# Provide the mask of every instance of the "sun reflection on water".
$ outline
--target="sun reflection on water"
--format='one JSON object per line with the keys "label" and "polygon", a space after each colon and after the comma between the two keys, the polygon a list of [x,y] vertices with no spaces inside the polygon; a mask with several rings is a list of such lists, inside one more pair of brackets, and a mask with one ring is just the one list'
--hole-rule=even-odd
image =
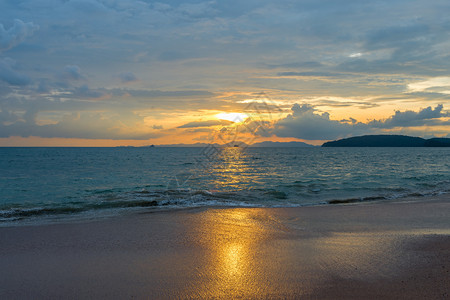
{"label": "sun reflection on water", "polygon": [[235,187],[241,188],[246,185],[246,181],[250,183],[251,177],[251,170],[248,164],[248,159],[246,159],[247,154],[242,148],[236,147],[228,147],[222,149],[219,157],[216,163],[212,165],[212,171],[215,175],[213,184],[218,190],[222,190],[222,188],[228,189],[232,189]]}

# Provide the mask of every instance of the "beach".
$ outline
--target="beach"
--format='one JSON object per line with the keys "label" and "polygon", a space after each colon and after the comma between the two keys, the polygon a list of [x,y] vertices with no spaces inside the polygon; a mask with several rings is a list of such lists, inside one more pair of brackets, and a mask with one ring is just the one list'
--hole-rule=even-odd
{"label": "beach", "polygon": [[395,203],[369,203],[286,208],[200,208],[165,211],[151,211],[93,221],[0,228],[0,298],[5,299],[145,299],[255,298],[317,299],[450,299],[450,203],[448,194],[435,197],[414,198]]}

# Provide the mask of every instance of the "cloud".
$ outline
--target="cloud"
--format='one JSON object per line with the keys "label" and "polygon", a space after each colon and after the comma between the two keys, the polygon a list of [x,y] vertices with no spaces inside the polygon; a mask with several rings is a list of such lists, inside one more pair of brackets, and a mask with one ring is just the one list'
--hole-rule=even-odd
{"label": "cloud", "polygon": [[17,121],[19,119],[17,115],[8,110],[4,109],[0,106],[0,126],[2,126],[2,124],[9,123],[13,123]]}
{"label": "cloud", "polygon": [[33,33],[39,29],[39,25],[34,25],[33,22],[24,23],[24,22],[15,18],[13,26],[6,30],[3,24],[0,24],[0,52],[10,49],[17,45],[27,38],[33,35]]}
{"label": "cloud", "polygon": [[105,13],[107,10],[107,8],[97,0],[71,0],[66,4],[73,8],[82,12],[83,13],[92,14]]}
{"label": "cloud", "polygon": [[348,56],[351,58],[357,58],[362,56],[364,54],[357,52],[359,53],[352,53]]}
{"label": "cloud", "polygon": [[191,3],[184,3],[179,6],[178,10],[181,14],[186,15],[193,18],[201,18],[206,17],[208,18],[217,13],[217,10],[213,8],[215,1],[205,1],[207,2]]}
{"label": "cloud", "polygon": [[[25,137],[34,136],[50,138],[58,137],[65,138],[104,139],[108,139],[119,140],[123,139],[134,140],[145,140],[161,136],[161,133],[155,132],[152,128],[145,125],[142,120],[135,116],[131,116],[132,120],[127,120],[122,116],[108,116],[98,113],[77,113],[65,114],[59,122],[53,124],[39,125],[35,123],[35,112],[31,111],[27,115],[13,123],[8,125],[0,122],[0,137],[19,136]],[[14,120],[14,116],[7,116],[10,121]],[[4,117],[2,110],[0,117]]]}
{"label": "cloud", "polygon": [[191,59],[195,58],[199,58],[202,56],[198,53],[193,53],[187,50],[180,51],[176,51],[168,50],[170,51],[165,51],[158,56],[159,60],[167,62],[179,61]]}
{"label": "cloud", "polygon": [[224,126],[229,125],[233,123],[232,121],[220,120],[207,120],[205,121],[196,121],[190,122],[186,124],[176,127],[179,128],[192,128],[203,127],[220,126],[218,125]]}
{"label": "cloud", "polygon": [[362,123],[354,123],[350,124],[341,122],[336,120],[330,120],[329,114],[325,112],[321,114],[313,107],[307,104],[300,105],[298,104],[294,104],[291,109],[292,113],[275,123],[274,127],[269,131],[279,137],[292,137],[309,140],[328,140],[351,135],[360,134],[368,131],[367,125]]}
{"label": "cloud", "polygon": [[427,80],[418,82],[411,83],[407,84],[408,92],[415,93],[420,92],[435,93],[446,94],[450,95],[450,77],[434,77],[436,78],[431,78]]}
{"label": "cloud", "polygon": [[122,83],[129,83],[138,81],[138,78],[131,72],[123,72],[118,75]]}
{"label": "cloud", "polygon": [[[79,85],[81,86],[69,87],[63,83],[59,84],[55,84],[52,86],[48,85],[44,80],[38,84],[36,91],[44,94],[47,99],[52,99],[55,110],[61,102],[59,101],[67,101],[70,99],[74,101],[78,100],[95,99],[102,99],[110,97],[111,95],[109,91],[103,88],[99,89],[91,89],[87,84]],[[85,103],[86,109],[93,109],[87,106],[89,105]]]}
{"label": "cloud", "polygon": [[206,91],[198,90],[187,90],[169,91],[153,90],[149,90],[125,89],[117,88],[109,90],[113,95],[119,96],[123,96],[127,95],[135,97],[164,98],[168,97],[173,98],[183,97],[206,96],[213,96],[214,94],[210,92]]}
{"label": "cloud", "polygon": [[388,48],[394,48],[403,47],[406,43],[417,40],[422,39],[430,33],[430,29],[428,25],[424,24],[416,23],[400,26],[395,26],[385,27],[368,33],[366,43],[365,45],[366,49],[372,50]]}
{"label": "cloud", "polygon": [[2,58],[4,59],[0,59],[0,80],[1,80],[9,84],[16,86],[23,86],[28,85],[31,81],[30,77],[29,77],[14,70],[16,63],[15,61],[9,58]]}
{"label": "cloud", "polygon": [[294,77],[345,77],[352,76],[351,74],[333,73],[329,72],[309,71],[307,72],[281,72],[277,74],[277,76]]}
{"label": "cloud", "polygon": [[[388,19],[390,21],[377,26],[372,26],[365,29],[355,42],[361,45],[354,53],[362,54],[357,56],[351,55],[349,60],[342,61],[336,65],[336,70],[366,74],[374,74],[378,73],[391,74],[413,74],[431,76],[447,74],[446,70],[449,64],[447,57],[448,55],[443,49],[447,47],[448,36],[448,22],[447,18],[439,19],[435,18],[431,12],[434,8],[428,11],[423,7],[422,10],[426,11],[423,18],[404,18],[400,20]],[[401,3],[400,1],[395,1],[397,5]]]}
{"label": "cloud", "polygon": [[[210,133],[210,134],[214,133],[214,130],[211,128],[206,127],[202,127],[200,128],[194,128],[186,129],[182,132],[185,133],[191,134],[194,133]],[[211,135],[207,135],[209,140],[211,140]],[[197,138],[194,138],[194,140],[197,140]],[[200,140],[204,140],[202,137]]]}
{"label": "cloud", "polygon": [[265,136],[275,135],[279,137],[290,137],[309,140],[328,140],[365,134],[379,133],[387,130],[398,129],[404,131],[411,127],[415,127],[427,125],[430,126],[449,125],[449,122],[440,119],[445,118],[450,116],[450,114],[443,111],[443,105],[437,105],[435,108],[429,107],[422,109],[417,112],[411,111],[396,111],[395,114],[384,120],[374,120],[367,123],[361,123],[350,117],[348,120],[331,120],[328,112],[320,113],[312,106],[307,104],[300,105],[295,103],[290,110],[293,112],[284,118],[277,121],[273,126],[269,126],[256,133]]}
{"label": "cloud", "polygon": [[450,114],[443,112],[443,105],[439,104],[433,109],[431,106],[420,110],[419,112],[409,111],[396,111],[394,115],[390,117],[385,120],[379,121],[375,120],[368,123],[368,125],[374,128],[384,128],[407,127],[422,126],[427,124],[434,125],[431,121],[450,116]]}
{"label": "cloud", "polygon": [[319,62],[315,61],[308,61],[306,62],[297,62],[281,64],[265,64],[264,66],[270,69],[276,69],[281,68],[285,69],[286,68],[290,69],[293,68],[312,69],[323,67],[323,64]]}
{"label": "cloud", "polygon": [[0,99],[5,98],[3,97],[9,94],[13,91],[10,85],[5,82],[1,80],[0,81]]}
{"label": "cloud", "polygon": [[102,90],[93,90],[88,87],[88,85],[82,85],[82,86],[74,88],[71,93],[71,97],[75,98],[84,99],[99,99],[107,95],[106,91]]}
{"label": "cloud", "polygon": [[66,65],[64,69],[63,78],[67,80],[76,80],[74,81],[80,80],[86,78],[81,74],[81,70],[79,66],[75,65]]}

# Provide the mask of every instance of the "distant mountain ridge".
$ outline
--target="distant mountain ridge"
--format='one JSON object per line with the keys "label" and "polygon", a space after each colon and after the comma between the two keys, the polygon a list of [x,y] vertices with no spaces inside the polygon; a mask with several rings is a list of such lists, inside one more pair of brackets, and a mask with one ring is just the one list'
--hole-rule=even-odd
{"label": "distant mountain ridge", "polygon": [[[302,142],[298,142],[294,141],[290,142],[274,142],[270,141],[260,142],[249,145],[239,141],[235,141],[237,142],[233,142],[221,145],[216,143],[210,144],[205,143],[185,144],[171,144],[159,145],[155,145],[155,147],[206,147],[212,145],[216,147],[232,147],[236,146],[245,148],[246,147],[315,147],[315,146]],[[149,146],[142,146],[145,147],[151,147]]]}
{"label": "distant mountain ridge", "polygon": [[415,137],[402,135],[363,135],[365,136],[352,137],[324,143],[321,147],[450,147],[450,138],[438,138],[424,139],[419,137]]}
{"label": "distant mountain ridge", "polygon": [[278,142],[266,141],[264,142],[255,143],[249,146],[252,147],[315,147],[315,146],[302,142],[290,141],[292,142]]}

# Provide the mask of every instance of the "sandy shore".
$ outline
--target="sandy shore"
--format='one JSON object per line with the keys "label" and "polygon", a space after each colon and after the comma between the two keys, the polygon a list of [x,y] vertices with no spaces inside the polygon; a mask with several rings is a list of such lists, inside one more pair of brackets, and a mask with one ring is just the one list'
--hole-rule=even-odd
{"label": "sandy shore", "polygon": [[439,199],[407,203],[347,205],[295,208],[216,208],[150,213],[90,222],[20,227],[0,228],[0,299],[46,299],[50,298],[103,299],[147,298],[152,299],[179,298],[224,298],[387,299],[450,299],[450,200],[447,195]]}

